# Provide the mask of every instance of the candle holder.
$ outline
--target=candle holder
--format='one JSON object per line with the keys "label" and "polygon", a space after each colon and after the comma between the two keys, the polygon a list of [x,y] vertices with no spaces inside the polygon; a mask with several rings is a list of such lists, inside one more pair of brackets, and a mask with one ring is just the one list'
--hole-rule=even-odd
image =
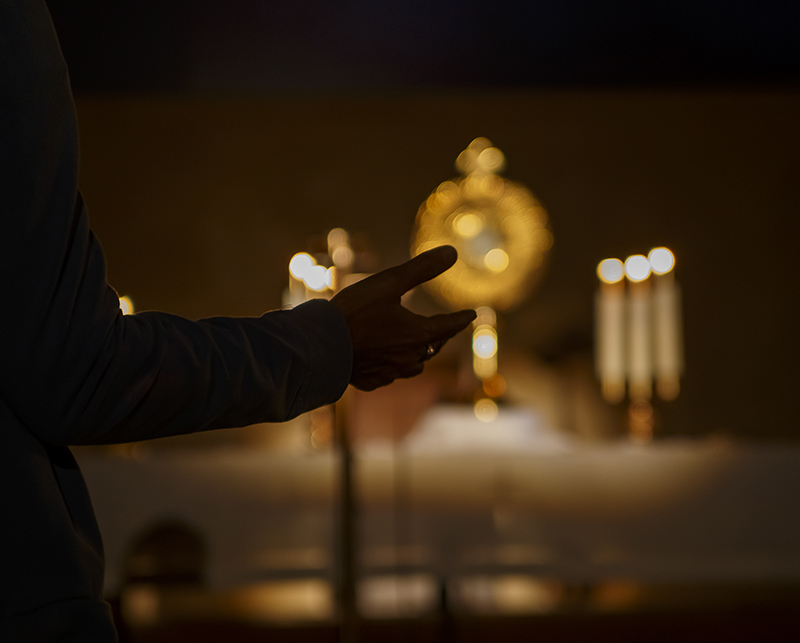
{"label": "candle holder", "polygon": [[629,394],[628,427],[630,438],[637,443],[649,443],[653,436],[654,414],[651,402],[654,382],[657,396],[664,401],[674,400],[679,394],[683,360],[680,290],[674,276],[675,256],[668,248],[658,246],[647,255],[632,255],[623,262],[614,258],[601,261],[597,269],[600,285],[595,297],[595,362],[603,396],[610,403],[620,403]]}

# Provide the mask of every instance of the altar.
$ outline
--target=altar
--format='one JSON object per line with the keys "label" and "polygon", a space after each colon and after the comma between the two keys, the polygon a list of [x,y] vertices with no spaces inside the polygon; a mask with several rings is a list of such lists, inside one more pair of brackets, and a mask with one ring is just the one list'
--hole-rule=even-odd
{"label": "altar", "polygon": [[[538,440],[533,437],[525,447],[473,449],[430,443],[425,446],[377,444],[360,449],[355,457],[356,537],[357,567],[360,584],[389,576],[425,577],[439,583],[455,579],[517,576],[576,585],[622,580],[644,583],[800,583],[800,518],[796,500],[800,482],[800,447],[776,444],[749,444],[721,439],[657,441],[644,448],[624,441],[596,445]],[[105,544],[107,564],[106,589],[113,596],[124,583],[125,560],[136,537],[163,520],[182,524],[199,535],[207,551],[203,577],[208,588],[224,589],[267,580],[311,578],[336,583],[337,458],[335,452],[283,454],[237,448],[207,450],[153,451],[136,458],[86,451],[77,455],[90,489]]]}

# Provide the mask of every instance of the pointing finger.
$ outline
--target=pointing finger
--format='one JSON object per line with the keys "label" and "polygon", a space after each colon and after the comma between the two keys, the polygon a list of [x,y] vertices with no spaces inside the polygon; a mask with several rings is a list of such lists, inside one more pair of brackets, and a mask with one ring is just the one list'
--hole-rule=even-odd
{"label": "pointing finger", "polygon": [[373,286],[380,289],[389,296],[401,296],[411,289],[438,276],[453,265],[457,259],[457,251],[451,246],[440,246],[421,254],[404,263],[386,270],[374,276]]}

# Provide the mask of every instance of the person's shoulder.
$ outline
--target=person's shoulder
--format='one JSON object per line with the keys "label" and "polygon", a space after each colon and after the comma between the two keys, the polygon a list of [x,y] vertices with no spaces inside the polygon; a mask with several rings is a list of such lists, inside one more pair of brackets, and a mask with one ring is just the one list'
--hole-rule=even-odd
{"label": "person's shoulder", "polygon": [[[5,86],[5,90],[24,90],[29,93],[38,89],[53,89],[68,82],[66,66],[46,3],[42,0],[3,0],[0,4],[0,82]],[[14,96],[18,101],[22,96]]]}

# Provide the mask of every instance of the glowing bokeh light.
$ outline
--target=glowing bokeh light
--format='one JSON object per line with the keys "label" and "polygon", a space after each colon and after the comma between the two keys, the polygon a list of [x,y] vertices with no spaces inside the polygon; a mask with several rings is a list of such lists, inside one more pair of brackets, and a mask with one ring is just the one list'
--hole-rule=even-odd
{"label": "glowing bokeh light", "polygon": [[482,422],[488,423],[493,421],[497,418],[499,411],[497,404],[493,400],[486,398],[481,398],[474,404],[474,411],[476,418]]}
{"label": "glowing bokeh light", "polygon": [[495,311],[491,307],[485,306],[480,306],[476,308],[476,318],[473,323],[476,328],[480,326],[488,325],[489,326],[495,326],[497,320]]}
{"label": "glowing bokeh light", "polygon": [[473,238],[479,234],[483,228],[483,223],[480,217],[472,213],[457,215],[453,223],[454,228],[459,235],[466,238]]}
{"label": "glowing bokeh light", "polygon": [[324,266],[314,265],[307,269],[303,281],[309,289],[319,292],[323,291],[329,287],[329,271]]}
{"label": "glowing bokeh light", "polygon": [[347,245],[338,245],[333,251],[331,257],[336,266],[346,268],[352,266],[354,259],[354,251]]}
{"label": "glowing bokeh light", "polygon": [[349,235],[345,229],[341,228],[334,228],[328,233],[327,240],[328,244],[330,248],[334,248],[343,244],[349,243]]}
{"label": "glowing bokeh light", "polygon": [[623,279],[625,273],[624,266],[621,260],[612,258],[601,261],[598,265],[597,270],[598,277],[605,283],[611,284],[616,283]]}
{"label": "glowing bokeh light", "polygon": [[631,282],[640,282],[645,280],[649,277],[651,269],[650,263],[645,255],[632,255],[626,259],[624,266],[625,274]]}
{"label": "glowing bokeh light", "polygon": [[416,218],[412,252],[414,256],[440,245],[453,245],[458,250],[460,258],[452,268],[425,286],[452,308],[475,307],[488,304],[499,310],[506,310],[518,304],[541,281],[543,258],[552,244],[552,236],[547,229],[547,213],[534,196],[524,187],[498,175],[505,165],[504,154],[486,138],[476,138],[459,155],[455,165],[464,176],[441,183],[420,207]]}
{"label": "glowing bokeh light", "polygon": [[291,258],[289,265],[289,270],[292,276],[299,280],[304,280],[306,275],[311,268],[316,265],[316,261],[308,253],[297,253]]}
{"label": "glowing bokeh light", "polygon": [[119,297],[119,306],[123,314],[124,315],[128,315],[133,314],[134,310],[134,306],[132,300],[127,296]]}
{"label": "glowing bokeh light", "polygon": [[498,345],[495,333],[491,330],[488,329],[484,331],[476,333],[473,339],[473,351],[479,358],[488,359],[494,356],[497,352]]}
{"label": "glowing bokeh light", "polygon": [[484,149],[477,155],[476,162],[478,169],[485,172],[500,172],[504,168],[505,162],[505,157],[501,150],[495,147],[491,147]]}
{"label": "glowing bokeh light", "polygon": [[502,396],[505,392],[507,387],[505,379],[500,374],[496,374],[486,379],[482,382],[482,387],[487,396],[493,398],[497,398]]}
{"label": "glowing bokeh light", "polygon": [[456,161],[456,166],[463,174],[468,174],[478,169],[478,160],[480,153],[493,145],[490,140],[484,137],[478,137],[473,140],[465,150],[460,153]]}
{"label": "glowing bokeh light", "polygon": [[651,250],[647,257],[652,270],[655,274],[662,275],[671,271],[675,265],[675,258],[673,253],[666,247],[659,247]]}
{"label": "glowing bokeh light", "polygon": [[487,268],[493,272],[499,273],[505,270],[509,264],[509,258],[506,252],[499,248],[494,248],[487,253],[484,258],[484,263]]}

